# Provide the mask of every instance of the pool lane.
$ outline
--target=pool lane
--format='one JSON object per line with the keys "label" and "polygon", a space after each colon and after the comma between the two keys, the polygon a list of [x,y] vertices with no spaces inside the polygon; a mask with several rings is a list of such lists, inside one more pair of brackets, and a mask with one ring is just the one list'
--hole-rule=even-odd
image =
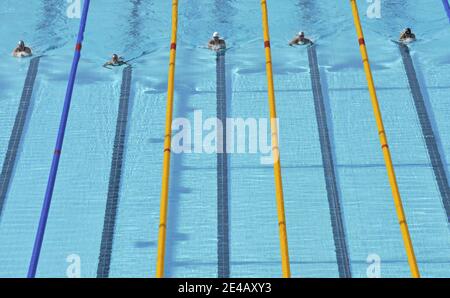
{"label": "pool lane", "polygon": [[[293,276],[323,276],[336,277],[338,273],[320,151],[320,145],[314,107],[310,76],[307,68],[308,62],[306,52],[299,51],[287,47],[288,40],[298,29],[296,18],[288,7],[280,8],[268,3],[271,27],[273,59],[278,115],[280,119],[280,145],[285,196],[288,236],[291,259],[291,268]],[[230,170],[231,276],[260,276],[259,272],[264,272],[264,276],[273,277],[281,276],[281,264],[277,226],[272,165],[262,165],[260,159],[264,154],[250,154],[230,154]],[[265,75],[265,65],[261,38],[252,40],[240,40],[241,35],[237,33],[235,42],[239,44],[239,51],[230,50],[227,57],[231,58],[232,76],[232,93],[229,117],[248,119],[268,119],[267,100],[267,85]],[[239,30],[253,36],[251,32],[261,32],[260,20],[247,17],[251,14],[261,14],[259,8],[255,6],[244,11],[240,10],[233,17],[234,22],[245,17],[249,21]],[[311,213],[315,214],[316,223],[311,224]],[[249,60],[249,53],[256,53],[258,58],[253,57]],[[285,28],[292,28],[292,32],[288,32]]]}
{"label": "pool lane", "polygon": [[[45,82],[45,67],[49,65],[42,58],[37,76],[25,126],[22,140],[16,160],[16,166],[11,179],[10,188],[7,195],[0,227],[0,237],[4,244],[0,250],[0,258],[2,265],[0,272],[1,277],[22,277],[26,275],[27,262],[32,246],[28,240],[33,238],[29,232],[34,233],[36,228],[32,221],[37,217],[38,208],[34,203],[39,201],[17,197],[14,183],[22,178],[22,191],[26,192],[36,184],[38,179],[28,179],[36,169],[32,162],[27,164],[25,174],[22,169],[21,163],[27,162],[24,152],[29,152],[28,139],[35,128],[32,125],[33,114],[41,102],[39,95]],[[56,33],[44,26],[46,16],[59,8],[57,5],[43,12],[43,3],[35,2],[26,6],[18,6],[7,0],[3,5],[9,9],[2,10],[3,18],[8,19],[8,22],[3,22],[0,29],[3,33],[3,41],[0,49],[1,55],[7,57],[1,67],[0,72],[2,106],[0,117],[0,126],[5,133],[0,136],[0,144],[3,144],[3,140],[9,138],[16,114],[26,74],[30,61],[29,59],[14,59],[9,55],[19,39],[24,39],[33,49],[36,54],[40,54],[44,50],[40,41],[40,36],[47,36],[52,33],[53,39],[46,41],[47,45],[53,45],[56,40],[63,42],[67,40],[66,29],[71,26],[67,23],[61,25]],[[30,11],[42,12],[26,18],[17,18],[16,15],[28,15]],[[0,146],[0,155],[3,161],[5,147]],[[58,55],[59,51],[56,47],[52,55]],[[34,148],[34,154],[42,148]],[[64,61],[59,61],[59,65],[64,65]],[[51,108],[46,114],[51,116]],[[38,28],[39,32],[35,33],[34,28]],[[2,78],[8,73],[8,78]],[[9,113],[4,117],[2,113]],[[60,22],[56,20],[53,24]],[[45,134],[41,132],[41,137]],[[15,75],[11,75],[12,71]]]}
{"label": "pool lane", "polygon": [[447,219],[450,223],[450,191],[448,179],[439,148],[438,147],[436,136],[431,123],[430,114],[426,106],[424,98],[412,59],[409,47],[406,45],[399,44],[399,46],[403,62],[408,79],[417,114],[422,130],[423,136],[427,149],[430,160],[442,200],[442,203],[447,216]]}
{"label": "pool lane", "polygon": [[[79,256],[81,263],[81,276],[86,277],[95,277],[97,273],[108,190],[109,177],[120,95],[121,69],[108,70],[100,67],[110,54],[101,55],[96,49],[103,43],[102,49],[108,49],[131,58],[132,53],[121,53],[123,41],[127,35],[126,28],[113,22],[115,11],[120,11],[121,16],[127,16],[129,12],[127,4],[116,4],[115,9],[103,10],[108,1],[96,1],[91,4],[91,13],[86,30],[83,54],[78,75],[77,87],[74,91],[74,99],[67,129],[64,153],[62,157],[54,194],[55,198],[50,215],[41,258],[43,264],[40,275],[47,276],[58,274],[65,274],[70,262],[68,256]],[[65,234],[72,234],[69,238],[60,237]],[[117,38],[110,39],[113,31]],[[102,24],[97,26],[91,24]]]}
{"label": "pool lane", "polygon": [[[425,90],[424,95],[426,102],[432,121],[433,128],[436,133],[439,148],[441,152],[446,171],[450,174],[450,167],[448,161],[450,157],[450,145],[449,141],[450,133],[450,126],[448,122],[449,105],[447,101],[450,88],[448,88],[449,70],[448,64],[437,67],[429,67],[430,63],[429,59],[433,56],[433,53],[422,52],[415,60],[415,66],[421,86],[426,86],[421,90]],[[423,253],[424,256],[432,256],[434,260],[426,261],[422,263],[424,274],[431,276],[444,277],[448,276],[449,251],[450,243],[449,239],[450,229],[449,225],[443,223],[447,218],[444,212],[444,208],[439,195],[435,197],[431,197],[426,193],[422,193],[423,195],[421,200],[417,202],[420,209],[425,211],[418,213],[425,217],[419,228],[425,233],[433,237],[432,235],[440,235],[436,239],[428,240],[430,239],[423,240],[424,244]],[[434,185],[428,184],[424,181],[421,189],[425,190],[431,188],[436,191],[439,186],[435,183]]]}
{"label": "pool lane", "polygon": [[111,258],[110,277],[134,276],[139,277],[155,277],[160,201],[165,112],[167,85],[167,70],[170,41],[166,33],[171,25],[171,1],[152,3],[134,1],[127,4],[127,16],[128,24],[125,29],[129,37],[126,42],[126,48],[150,49],[153,53],[134,62],[129,112],[129,123],[124,151],[124,161],[118,202],[116,223]]}
{"label": "pool lane", "polygon": [[[318,120],[316,116],[316,107],[314,99],[315,91],[312,84],[307,47],[289,47],[288,43],[298,31],[306,31],[308,36],[316,41],[319,30],[312,26],[313,21],[310,17],[299,19],[307,7],[298,7],[301,3],[292,0],[285,7],[278,6],[274,3],[269,3],[270,22],[277,25],[271,25],[272,47],[276,92],[278,107],[278,114],[280,121],[280,145],[285,194],[288,235],[290,249],[292,274],[296,277],[339,277],[339,271],[331,219],[331,213],[328,197],[323,157]],[[312,10],[318,10],[320,6],[305,4]],[[326,102],[328,94],[323,94]]]}
{"label": "pool lane", "polygon": [[[411,235],[417,239],[416,249],[419,264],[422,268],[422,276],[428,276],[441,277],[445,276],[444,269],[449,261],[448,257],[450,246],[450,232],[448,222],[439,188],[433,170],[432,163],[426,151],[427,147],[416,110],[413,123],[409,124],[409,128],[404,127],[402,132],[398,133],[404,136],[414,126],[414,133],[418,135],[420,139],[419,143],[425,151],[424,155],[427,160],[427,166],[421,170],[404,171],[404,191],[411,199],[409,206],[415,225]],[[418,80],[423,94],[424,100],[436,138],[437,145],[445,164],[448,164],[448,156],[445,144],[445,135],[448,130],[442,128],[446,121],[435,116],[447,107],[433,105],[434,102],[440,102],[439,98],[434,97],[436,85],[426,83],[433,78],[428,78],[427,74],[437,72],[444,79],[447,75],[446,71],[448,64],[442,56],[448,46],[447,42],[436,42],[441,39],[445,41],[450,32],[445,29],[447,19],[438,16],[441,9],[439,4],[428,5],[426,1],[420,1],[410,10],[410,14],[415,16],[414,29],[419,36],[419,40],[411,46],[411,53]],[[398,154],[404,157],[407,151],[413,153],[417,152],[406,147],[400,147]],[[413,96],[410,92],[407,97],[404,97],[415,110]],[[401,80],[407,82],[407,77],[404,73]],[[397,115],[403,115],[401,108],[397,110]],[[395,67],[402,68],[397,63]],[[398,122],[392,125],[398,126]],[[429,178],[430,174],[434,182]],[[420,37],[425,38],[420,41]]]}
{"label": "pool lane", "polygon": [[[201,148],[206,136],[214,131],[204,125],[206,119],[216,117],[216,94],[215,55],[211,53],[205,56],[203,50],[178,49],[176,89],[176,103],[174,113],[175,118],[183,117],[189,120],[193,131],[191,142],[184,140],[188,144],[201,144],[192,148],[192,153],[174,153],[172,157],[172,166],[169,206],[166,265],[166,276],[171,277],[217,277],[217,198],[217,158],[215,153],[204,151],[208,147]],[[185,11],[189,12],[193,7],[185,7]],[[180,24],[188,20],[181,17]],[[188,34],[182,30],[181,35]]]}
{"label": "pool lane", "polygon": [[[346,222],[348,243],[354,277],[365,277],[368,264],[366,260],[372,255],[378,255],[383,261],[383,276],[398,276],[404,274],[409,277],[408,265],[404,254],[403,245],[397,221],[384,163],[381,153],[375,124],[367,91],[367,84],[363,73],[359,74],[349,71],[342,71],[334,73],[326,73],[325,79],[330,101],[330,109],[332,121],[337,170],[343,199],[344,217]],[[376,132],[371,134],[371,130]]]}
{"label": "pool lane", "polygon": [[[280,120],[280,147],[284,149],[283,154],[283,173],[285,181],[286,211],[293,277],[339,277],[338,265],[330,214],[330,207],[328,203],[327,187],[325,179],[318,124],[316,117],[314,100],[309,69],[300,67],[297,72],[285,75],[277,74],[276,79],[278,88],[277,97],[279,101],[284,103],[278,109]],[[299,59],[305,61],[305,68],[308,64],[308,57],[306,48],[298,51]],[[290,87],[296,91],[290,92]]]}
{"label": "pool lane", "polygon": [[32,96],[39,65],[40,57],[31,58],[22,94],[13,129],[10,138],[5,158],[3,162],[2,170],[0,174],[0,219],[4,207],[8,190],[11,180],[17,157],[20,144],[22,140],[22,137],[26,121],[28,116],[28,112]]}
{"label": "pool lane", "polygon": [[[161,159],[162,136],[161,132],[164,128],[164,113],[161,112],[166,102],[164,78],[157,74],[148,72],[146,67],[133,70],[134,82],[131,87],[133,91],[130,102],[129,126],[124,155],[122,182],[119,195],[119,201],[111,260],[110,277],[122,277],[126,276],[143,277],[154,277],[156,265],[157,230],[159,222],[159,200],[162,164]],[[161,58],[167,58],[165,54],[161,52]],[[149,67],[153,64],[145,64]]]}
{"label": "pool lane", "polygon": [[[114,73],[100,68],[106,57],[100,58],[94,54],[97,42],[110,39],[106,33],[100,38],[92,38],[93,32],[106,32],[102,26],[94,26],[86,35],[84,54],[79,71],[80,76],[77,81],[71,115],[69,120],[64,148],[67,157],[62,158],[55,191],[55,199],[52,205],[41,257],[41,263],[37,276],[66,276],[66,269],[71,264],[66,261],[67,256],[75,254],[80,256],[82,264],[82,276],[95,276],[99,253],[103,215],[105,208],[108,176],[114,136],[113,124],[116,120],[118,105],[110,98],[119,98],[120,79],[115,77]],[[48,175],[49,160],[44,156],[49,156],[52,141],[56,131],[53,125],[57,126],[58,118],[50,118],[51,113],[60,114],[61,103],[59,99],[64,98],[64,87],[67,82],[67,69],[61,61],[71,61],[57,56],[48,58],[51,64],[42,67],[46,76],[46,81],[37,97],[42,109],[36,112],[30,124],[34,131],[27,139],[31,141],[37,136],[46,145],[33,142],[24,145],[24,162],[18,166],[17,175],[23,177],[22,169],[27,169],[31,163],[34,168],[43,169],[40,174],[32,173],[27,176],[35,182],[29,187],[25,189],[23,179],[13,182],[12,189],[22,206],[31,206],[22,202],[27,198],[35,196],[37,202],[41,201],[45,183],[41,178]],[[15,239],[15,245],[19,246],[21,255],[18,259],[13,259],[16,267],[25,266],[23,260],[29,259],[30,236],[27,231],[36,231],[35,223],[38,218],[38,211],[29,215],[20,211],[20,204],[12,214],[24,214],[30,223],[21,229],[21,233],[9,239]],[[95,2],[92,8],[96,11],[102,11],[100,2]],[[11,222],[15,227],[24,219],[15,217]],[[103,19],[108,16],[95,14]],[[112,25],[103,23],[106,28]],[[36,155],[29,156],[30,151]],[[8,231],[14,231],[11,227]],[[43,125],[36,122],[41,121]]]}
{"label": "pool lane", "polygon": [[4,58],[0,66],[0,104],[2,108],[0,110],[0,141],[0,161],[2,165],[6,155],[11,134],[17,114],[24,85],[30,63],[30,59],[19,59],[12,57],[11,53],[21,38],[29,44],[33,36],[31,32],[27,33],[27,28],[34,28],[38,21],[38,17],[34,15],[24,20],[17,19],[16,14],[24,14],[28,12],[28,9],[38,9],[39,5],[34,3],[27,8],[21,6],[13,5],[13,1],[8,0],[3,3],[4,7],[9,9],[2,9],[0,16],[3,20],[7,20],[0,25],[0,33],[3,37],[0,47],[0,55]]}
{"label": "pool lane", "polygon": [[[363,25],[366,35],[366,42],[374,72],[375,83],[378,89],[378,94],[388,136],[398,180],[418,261],[423,276],[442,276],[441,266],[449,261],[442,257],[448,250],[449,235],[445,218],[445,214],[430,162],[410,91],[397,48],[395,44],[386,42],[388,36],[396,35],[393,26],[383,28],[383,32],[379,32],[377,22],[372,19],[363,18]],[[395,262],[399,262],[403,257],[394,261],[391,257],[399,258],[392,254],[378,253],[373,249],[374,253],[378,254],[384,267],[382,276],[404,276],[409,276],[409,272],[405,272],[403,267],[396,268]],[[425,23],[429,24],[433,9],[426,9],[430,14],[419,14],[423,19],[415,20],[415,27],[418,32],[424,29]],[[381,227],[386,230],[385,234],[390,236],[388,224]],[[404,18],[405,24],[410,17],[408,13]],[[347,82],[342,78],[340,79],[344,86]],[[364,200],[364,205],[371,204]],[[353,86],[356,92],[357,87]],[[421,2],[419,6],[425,4]]]}
{"label": "pool lane", "polygon": [[[74,93],[74,101],[72,107],[72,115],[69,119],[64,148],[65,154],[61,157],[60,169],[54,192],[54,199],[51,209],[41,255],[40,265],[38,269],[38,276],[65,276],[68,264],[65,259],[70,255],[76,254],[81,258],[82,266],[82,276],[89,277],[94,277],[96,273],[108,187],[108,182],[114,137],[114,124],[116,119],[120,86],[120,79],[112,86],[110,81],[97,81],[84,86],[78,86]],[[91,104],[94,97],[96,104]],[[84,132],[90,132],[87,137]]]}
{"label": "pool lane", "polygon": [[32,248],[40,211],[48,173],[48,168],[45,164],[51,162],[51,154],[54,141],[50,137],[51,132],[56,132],[60,110],[56,108],[60,98],[64,97],[65,88],[64,84],[57,85],[50,82],[44,70],[51,66],[53,61],[49,59],[43,59],[40,64],[41,72],[39,83],[34,92],[34,102],[29,111],[30,115],[28,120],[27,131],[22,143],[20,156],[17,162],[13,178],[11,182],[6,205],[3,213],[0,237],[6,245],[1,247],[0,255],[5,269],[2,273],[8,276],[25,277]]}

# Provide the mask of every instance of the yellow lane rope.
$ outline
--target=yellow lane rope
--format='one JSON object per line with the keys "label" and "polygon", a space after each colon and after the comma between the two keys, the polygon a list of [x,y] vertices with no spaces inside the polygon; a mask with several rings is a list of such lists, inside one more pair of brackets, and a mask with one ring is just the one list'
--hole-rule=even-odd
{"label": "yellow lane rope", "polygon": [[389,180],[392,191],[398,218],[405,248],[409,264],[412,277],[419,278],[420,274],[415,255],[414,250],[407,223],[398,186],[394,169],[383,122],[372,74],[366,47],[358,10],[356,0],[350,0],[351,3],[355,26],[357,33],[366,76],[368,82],[368,86],[376,120],[379,135],[388,175]]}
{"label": "yellow lane rope", "polygon": [[286,225],[282,180],[279,148],[278,141],[278,128],[275,99],[271,53],[270,44],[270,38],[268,20],[268,14],[266,0],[262,0],[261,3],[262,9],[265,53],[266,57],[266,67],[268,86],[268,96],[271,122],[272,144],[272,149],[274,161],[274,171],[276,196],[278,219],[282,267],[283,277],[288,278],[291,276]]}
{"label": "yellow lane rope", "polygon": [[166,240],[167,220],[168,202],[169,184],[170,168],[171,146],[172,127],[173,109],[174,89],[175,68],[176,54],[177,31],[178,23],[178,0],[172,0],[172,32],[170,50],[170,58],[168,82],[168,89],[166,113],[165,135],[164,142],[164,153],[162,177],[161,202],[160,205],[160,219],[158,241],[158,245],[156,271],[156,277],[160,278],[164,277],[164,264]]}

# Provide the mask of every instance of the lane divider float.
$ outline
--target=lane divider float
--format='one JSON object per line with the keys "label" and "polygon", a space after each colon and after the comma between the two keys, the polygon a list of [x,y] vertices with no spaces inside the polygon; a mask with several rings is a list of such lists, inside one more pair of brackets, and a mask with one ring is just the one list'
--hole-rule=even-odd
{"label": "lane divider float", "polygon": [[272,63],[268,17],[268,12],[266,0],[262,0],[261,3],[265,53],[266,59],[266,68],[268,87],[268,94],[271,128],[272,152],[274,160],[274,171],[275,187],[277,208],[281,255],[282,269],[282,273],[283,277],[287,278],[291,277],[288,243],[284,202],[280,156],[278,140],[278,125],[276,107]]}
{"label": "lane divider float", "polygon": [[383,153],[389,180],[392,191],[398,219],[412,277],[419,278],[420,276],[419,270],[406,218],[393,164],[387,138],[380,109],[375,86],[370,65],[366,46],[356,0],[350,0],[356,30],[366,77],[368,83],[368,87],[373,108]]}
{"label": "lane divider float", "polygon": [[82,13],[74,57],[69,78],[59,129],[50,172],[46,191],[37,232],[28,271],[28,278],[33,278],[35,277],[40,255],[43,240],[49,212],[60,159],[64,138],[70,107],[73,91],[78,65],[81,55],[81,51],[90,3],[90,0],[85,0]]}
{"label": "lane divider float", "polygon": [[172,30],[170,50],[170,56],[168,82],[168,90],[166,112],[166,118],[164,144],[164,150],[161,193],[160,201],[160,219],[158,237],[158,242],[156,266],[156,277],[160,278],[164,277],[165,253],[166,243],[167,223],[168,203],[170,168],[171,149],[172,131],[173,108],[174,92],[175,67],[176,57],[177,32],[178,28],[178,0],[172,0]]}
{"label": "lane divider float", "polygon": [[450,5],[448,1],[449,0],[442,0],[444,7],[445,10],[449,19],[450,22]]}

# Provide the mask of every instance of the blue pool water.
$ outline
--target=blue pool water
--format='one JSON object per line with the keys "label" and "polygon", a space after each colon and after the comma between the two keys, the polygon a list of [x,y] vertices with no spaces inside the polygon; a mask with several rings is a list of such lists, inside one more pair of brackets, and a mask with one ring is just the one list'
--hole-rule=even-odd
{"label": "blue pool water", "polygon": [[[277,107],[280,124],[280,145],[291,268],[294,277],[339,277],[323,164],[306,48],[291,48],[286,45],[296,32],[302,30],[315,41],[334,160],[352,277],[366,277],[368,255],[381,257],[381,277],[406,277],[410,274],[378,138],[349,1],[271,0],[268,5]],[[62,155],[37,273],[37,277],[65,277],[69,263],[67,257],[74,254],[81,258],[81,277],[96,277],[114,141],[122,74],[120,69],[108,70],[100,67],[114,51],[131,58],[147,50],[152,52],[134,64],[128,123],[110,270],[110,277],[148,277],[155,276],[171,18],[171,1],[126,1],[94,0],[91,4]],[[419,40],[409,47],[445,168],[450,173],[450,84],[450,24],[441,1],[382,0],[381,19],[366,17],[367,1],[358,1],[370,59],[401,193],[420,270],[424,277],[450,277],[450,232],[448,220],[431,164],[398,47],[392,41],[404,27],[412,26]],[[26,277],[48,178],[79,22],[66,16],[67,1],[35,0],[24,6],[10,0],[4,0],[0,8],[0,57],[0,162],[4,161],[30,60],[13,59],[9,54],[19,39],[24,39],[38,54],[43,52],[22,140],[0,220],[0,277]],[[195,111],[201,110],[204,119],[216,116],[216,56],[203,48],[213,31],[220,31],[232,48],[226,53],[226,82],[228,118],[267,118],[269,114],[260,7],[260,1],[180,0],[174,116],[194,120]],[[172,154],[166,257],[166,277],[217,277],[218,266],[217,245],[217,174],[215,153]],[[229,154],[228,173],[230,273],[231,277],[281,277],[281,268],[273,170],[270,165],[260,165],[260,154]]]}

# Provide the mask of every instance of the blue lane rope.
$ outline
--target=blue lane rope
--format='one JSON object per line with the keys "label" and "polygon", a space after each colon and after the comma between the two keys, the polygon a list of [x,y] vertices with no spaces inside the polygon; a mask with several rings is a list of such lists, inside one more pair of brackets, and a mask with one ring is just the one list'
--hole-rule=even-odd
{"label": "blue lane rope", "polygon": [[449,19],[450,22],[450,5],[448,1],[449,0],[442,0],[444,7],[444,8],[446,11],[447,15]]}
{"label": "blue lane rope", "polygon": [[24,128],[27,118],[35,81],[37,75],[40,59],[40,57],[36,57],[31,59],[26,78],[20,102],[12,132],[10,137],[7,151],[4,160],[2,170],[0,176],[0,218],[1,218],[11,180],[15,165],[19,148],[22,138]]}
{"label": "blue lane rope", "polygon": [[444,164],[438,146],[437,141],[426,105],[415,70],[410,51],[408,46],[401,43],[400,42],[399,47],[404,65],[405,70],[409,83],[417,114],[422,130],[423,137],[426,145],[432,167],[441,196],[443,205],[446,212],[448,222],[450,223],[450,188]]}
{"label": "blue lane rope", "polygon": [[105,212],[101,244],[100,248],[99,261],[97,269],[97,278],[105,278],[109,277],[112,251],[117,214],[118,209],[123,160],[126,137],[128,118],[129,103],[131,87],[132,73],[132,67],[128,65],[123,71],[121,91],[116,128],[116,131],[112,158],[106,207]]}
{"label": "blue lane rope", "polygon": [[319,68],[317,58],[316,47],[313,45],[308,47],[308,55],[310,67],[310,73],[318,127],[325,179],[329,205],[330,215],[332,226],[338,270],[340,278],[351,278],[352,276],[346,238],[344,222],[337,181],[332,151],[332,147],[330,138],[324,99],[323,96]]}
{"label": "blue lane rope", "polygon": [[50,172],[46,191],[38,228],[35,240],[32,254],[29,266],[28,274],[28,278],[33,278],[35,277],[43,240],[53,193],[63,143],[70,107],[72,96],[80,55],[84,34],[90,2],[90,0],[85,0],[84,2],[83,9],[74,57],[68,83],[58,134]]}

